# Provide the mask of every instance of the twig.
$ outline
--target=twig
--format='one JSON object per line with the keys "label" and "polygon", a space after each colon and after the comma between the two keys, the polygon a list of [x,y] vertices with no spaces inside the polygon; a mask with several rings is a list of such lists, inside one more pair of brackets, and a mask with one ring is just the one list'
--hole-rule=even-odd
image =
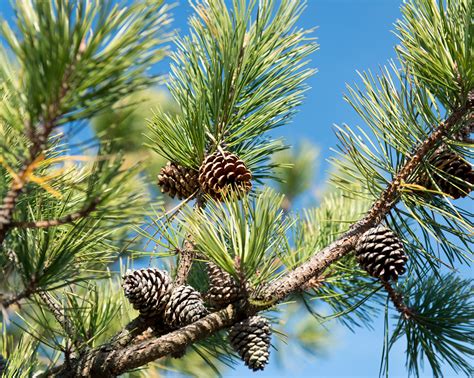
{"label": "twig", "polygon": [[0,306],[4,309],[6,309],[10,306],[16,303],[18,303],[23,299],[28,297],[34,293],[34,291],[26,290],[26,289],[21,292],[17,294],[11,296],[5,299],[0,302]]}
{"label": "twig", "polygon": [[0,302],[0,306],[2,309],[6,309],[10,306],[16,303],[18,303],[23,299],[27,298],[36,293],[36,284],[37,280],[36,277],[32,277],[30,281],[26,287],[20,293],[10,296],[9,298],[5,299]]}
{"label": "twig", "polygon": [[79,336],[74,327],[67,317],[65,315],[62,308],[58,305],[50,294],[45,291],[39,291],[38,294],[41,299],[51,312],[59,324],[63,329],[68,337],[72,340],[77,349],[81,348],[82,341]]}
{"label": "twig", "polygon": [[82,209],[76,212],[57,219],[46,220],[36,221],[19,221],[11,222],[10,227],[25,228],[44,228],[53,227],[73,222],[81,218],[85,217],[95,210],[100,202],[98,198],[91,202]]}
{"label": "twig", "polygon": [[[184,285],[186,283],[188,275],[191,269],[193,261],[196,256],[192,235],[188,235],[184,243],[184,249],[179,249],[179,260],[175,280],[174,282],[176,286]],[[197,197],[195,206],[194,211],[201,209],[204,205],[201,195],[198,194]]]}
{"label": "twig", "polygon": [[404,319],[408,319],[413,318],[414,314],[413,310],[406,306],[403,300],[403,295],[399,293],[398,294],[388,281],[382,281],[382,283],[385,289],[388,293],[391,300],[398,312],[399,312],[406,318]]}

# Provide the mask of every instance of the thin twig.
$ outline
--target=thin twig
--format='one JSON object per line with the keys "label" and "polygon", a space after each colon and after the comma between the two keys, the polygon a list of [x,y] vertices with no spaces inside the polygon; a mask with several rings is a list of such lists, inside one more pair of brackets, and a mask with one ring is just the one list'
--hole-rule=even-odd
{"label": "thin twig", "polygon": [[382,281],[382,283],[396,309],[399,312],[406,318],[404,319],[409,319],[413,317],[414,313],[412,309],[411,309],[405,304],[403,299],[403,295],[395,291],[395,290],[390,283],[386,281]]}
{"label": "thin twig", "polygon": [[100,199],[96,199],[91,202],[82,209],[76,212],[57,219],[46,220],[36,221],[17,221],[11,222],[11,228],[46,228],[53,227],[73,222],[79,219],[83,218],[87,216],[96,209],[98,204],[100,203]]}
{"label": "thin twig", "polygon": [[39,291],[38,294],[44,303],[48,308],[55,318],[58,323],[63,329],[66,334],[78,349],[82,346],[82,341],[80,338],[73,325],[64,313],[63,309],[57,304],[55,300],[48,292],[44,291]]}
{"label": "thin twig", "polygon": [[[188,235],[184,243],[184,249],[178,249],[179,255],[179,260],[175,279],[174,283],[176,287],[185,284],[190,271],[192,266],[193,261],[196,256],[192,235]],[[204,204],[201,197],[198,193],[195,206],[194,211],[198,211],[202,208]]]}

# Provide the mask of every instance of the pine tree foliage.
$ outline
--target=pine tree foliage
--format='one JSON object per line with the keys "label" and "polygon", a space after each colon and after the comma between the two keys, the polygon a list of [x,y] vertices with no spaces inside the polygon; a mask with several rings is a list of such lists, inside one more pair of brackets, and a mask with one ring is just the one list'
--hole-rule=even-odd
{"label": "pine tree foliage", "polygon": [[454,371],[468,375],[472,375],[473,371],[469,360],[473,357],[472,343],[474,342],[472,331],[472,321],[474,314],[474,304],[472,298],[472,281],[459,278],[452,274],[440,277],[428,276],[423,281],[413,280],[408,280],[404,283],[403,292],[411,294],[407,299],[407,304],[414,312],[412,318],[398,317],[398,322],[390,339],[389,348],[400,338],[405,336],[407,348],[407,365],[409,372],[415,375],[420,375],[420,368],[425,358],[431,364],[434,376],[443,376],[442,362],[451,365]]}
{"label": "pine tree foliage", "polygon": [[257,194],[255,198],[247,197],[240,201],[235,197],[230,196],[223,202],[211,201],[205,209],[193,212],[188,210],[182,225],[184,232],[193,235],[197,250],[231,275],[242,284],[248,281],[256,285],[266,281],[278,274],[280,266],[277,262],[278,257],[282,251],[282,246],[286,244],[287,232],[291,226],[291,220],[285,218],[280,206],[282,201],[282,196],[269,189]]}
{"label": "pine tree foliage", "polygon": [[288,122],[297,105],[301,103],[303,93],[306,89],[304,82],[314,71],[305,67],[308,62],[308,56],[318,48],[306,31],[296,28],[295,24],[303,9],[300,3],[291,0],[262,2],[241,0],[232,1],[231,9],[227,9],[223,0],[207,0],[194,3],[195,14],[189,21],[191,29],[190,35],[177,40],[178,49],[172,56],[173,62],[169,84],[170,91],[183,113],[174,117],[158,113],[149,125],[152,133],[150,146],[169,160],[191,168],[199,168],[206,154],[212,153],[222,146],[239,156],[251,170],[255,180],[259,180],[272,174],[269,158],[273,152],[282,148],[281,142],[269,139],[264,133]]}
{"label": "pine tree foliage", "polygon": [[[381,373],[389,374],[389,351],[405,335],[408,373],[420,377],[427,362],[434,376],[442,376],[448,364],[454,371],[472,376],[472,280],[460,278],[455,271],[472,260],[473,213],[470,208],[473,100],[474,93],[472,1],[468,0],[409,0],[402,6],[402,19],[396,22],[397,58],[376,72],[360,72],[358,83],[349,87],[346,99],[360,117],[361,127],[337,126],[338,144],[330,181],[334,184],[312,209],[290,209],[291,201],[311,185],[300,174],[307,171],[314,154],[307,151],[291,157],[296,166],[282,174],[289,182],[280,186],[281,195],[266,187],[287,158],[271,160],[274,152],[284,149],[284,143],[269,136],[269,132],[289,122],[307,90],[305,82],[315,71],[307,66],[312,53],[318,50],[310,31],[297,28],[305,4],[298,0],[195,0],[188,34],[177,38],[167,85],[179,109],[174,115],[159,108],[148,122],[149,148],[171,163],[196,173],[209,173],[183,201],[169,208],[154,205],[139,167],[132,167],[120,157],[117,140],[107,143],[107,124],[93,139],[96,149],[76,135],[88,131],[90,118],[129,104],[135,93],[162,80],[146,74],[149,67],[168,53],[162,44],[170,39],[168,6],[159,1],[126,2],[89,0],[34,0],[15,3],[16,25],[1,24],[0,79],[0,300],[2,338],[0,352],[6,362],[6,376],[31,376],[37,372],[68,377],[133,375],[150,362],[150,369],[177,369],[182,373],[216,375],[242,358],[252,369],[262,369],[268,360],[270,327],[301,319],[301,326],[289,333],[289,341],[309,350],[318,347],[324,322],[335,318],[354,332],[358,326],[370,326],[385,306],[385,333]],[[396,282],[380,276],[356,259],[357,246],[375,232],[378,252],[395,239],[397,251],[407,252],[407,273]],[[161,296],[157,311],[145,312],[135,299],[161,293],[156,279],[137,286],[132,301],[122,289],[124,272],[139,277],[144,269],[166,270],[166,295]],[[208,264],[233,278],[215,281],[238,292],[219,307],[205,302],[209,290]],[[227,180],[239,166],[250,193],[226,191],[205,194],[206,179]],[[248,319],[265,319],[263,332],[257,325],[237,334],[252,337],[254,350],[232,334],[234,353],[225,334]],[[216,153],[224,156],[219,166],[209,170],[203,163]],[[136,149],[140,138],[133,136],[129,148]],[[119,258],[122,251],[130,255],[126,263]],[[226,155],[239,163],[227,165]],[[463,163],[462,170],[445,168]]]}

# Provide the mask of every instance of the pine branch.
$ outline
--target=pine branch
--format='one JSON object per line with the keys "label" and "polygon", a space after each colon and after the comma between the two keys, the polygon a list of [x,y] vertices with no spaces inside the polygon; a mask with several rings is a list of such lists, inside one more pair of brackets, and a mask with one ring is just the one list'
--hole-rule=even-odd
{"label": "pine branch", "polygon": [[43,116],[43,121],[41,125],[35,129],[29,120],[25,125],[25,131],[32,144],[29,149],[29,155],[23,162],[22,167],[16,177],[12,182],[10,189],[3,199],[0,209],[0,247],[6,238],[7,233],[12,227],[12,217],[15,207],[18,198],[28,181],[28,176],[34,168],[34,163],[44,151],[46,148],[48,138],[55,127],[61,114],[61,103],[70,88],[68,81],[72,74],[75,62],[80,58],[79,53],[75,59],[65,71],[61,83],[59,93],[54,103],[47,107],[46,113]]}
{"label": "pine branch", "polygon": [[194,259],[196,254],[194,250],[194,246],[191,240],[191,237],[188,237],[184,242],[184,249],[179,249],[179,259],[178,266],[174,283],[177,286],[183,285],[186,283],[188,275],[192,266],[193,259]]}
{"label": "pine branch", "polygon": [[71,223],[82,218],[86,217],[97,208],[98,204],[101,202],[99,198],[97,198],[78,211],[60,218],[48,220],[34,221],[29,222],[27,221],[15,221],[11,222],[10,227],[12,228],[16,227],[21,228],[44,228],[53,227],[65,224]]}
{"label": "pine branch", "polygon": [[340,238],[322,250],[314,254],[312,258],[283,277],[272,283],[267,287],[261,299],[264,302],[277,302],[286,297],[310,279],[320,274],[331,264],[352,251],[357,241],[362,234],[380,222],[397,201],[400,187],[404,181],[417,167],[425,156],[469,111],[473,105],[467,102],[454,111],[444,122],[437,126],[427,139],[418,146],[412,156],[401,169],[371,208],[366,216],[360,221],[356,223]]}
{"label": "pine branch", "polygon": [[230,326],[242,318],[231,304],[227,308],[211,314],[194,323],[160,337],[149,340],[138,344],[134,344],[122,349],[117,349],[110,350],[108,345],[101,346],[84,355],[79,361],[73,362],[73,367],[69,370],[67,366],[61,366],[51,372],[47,375],[62,378],[84,376],[114,377],[131,369],[139,367],[162,357],[170,355],[183,348],[205,338],[211,334],[219,330]]}
{"label": "pine branch", "polygon": [[[62,377],[71,377],[83,374],[96,374],[104,377],[117,375],[165,356],[171,355],[196,342],[203,339],[220,330],[230,326],[243,318],[269,308],[306,285],[308,281],[320,277],[326,268],[339,259],[352,251],[359,237],[366,231],[381,221],[397,200],[400,187],[404,179],[415,170],[422,159],[457,123],[473,106],[467,103],[452,113],[445,122],[441,123],[425,141],[420,144],[411,158],[402,168],[392,182],[381,195],[363,219],[352,226],[344,235],[324,249],[315,253],[313,257],[281,278],[268,285],[264,290],[258,301],[254,302],[247,308],[245,313],[240,313],[231,305],[225,309],[211,314],[192,324],[160,337],[149,339],[137,344],[132,344],[124,348],[109,348],[105,345],[87,353],[73,364],[74,369],[69,370],[62,366],[55,370],[55,376]],[[395,294],[393,299],[399,301]]]}

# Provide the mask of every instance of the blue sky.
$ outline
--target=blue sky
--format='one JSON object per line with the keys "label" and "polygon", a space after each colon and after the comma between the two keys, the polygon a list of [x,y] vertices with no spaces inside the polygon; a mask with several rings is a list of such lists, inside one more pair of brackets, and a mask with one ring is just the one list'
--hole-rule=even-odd
{"label": "blue sky", "polygon": [[[360,122],[355,113],[342,99],[347,84],[357,81],[357,70],[376,70],[390,59],[395,57],[393,46],[398,42],[392,31],[394,22],[400,15],[401,0],[308,0],[308,6],[298,25],[307,28],[319,27],[315,33],[321,48],[312,56],[313,64],[319,71],[309,82],[311,88],[303,105],[292,123],[277,131],[278,135],[285,137],[289,143],[296,143],[305,138],[320,147],[323,171],[328,170],[328,164],[323,161],[331,155],[330,148],[336,145],[336,139],[332,129],[333,124],[343,124],[355,125]],[[292,364],[285,369],[277,365],[274,359],[263,373],[252,373],[243,366],[225,374],[226,377],[241,377],[245,376],[264,377],[290,376],[309,377],[376,377],[378,373],[382,343],[383,323],[381,318],[374,323],[374,330],[357,329],[355,335],[335,323],[331,325],[331,336],[330,345],[323,357],[319,356],[313,357],[289,354],[285,356]],[[406,377],[404,347],[402,343],[391,353],[390,376]],[[175,21],[173,25],[183,33],[187,28],[187,19],[192,10],[186,1],[181,1],[173,10]],[[6,0],[0,0],[0,10],[3,17],[11,20],[11,13]],[[164,73],[168,72],[168,62],[163,62],[156,69]],[[445,368],[446,376],[453,375],[451,369]],[[429,369],[425,376],[430,376]]]}

